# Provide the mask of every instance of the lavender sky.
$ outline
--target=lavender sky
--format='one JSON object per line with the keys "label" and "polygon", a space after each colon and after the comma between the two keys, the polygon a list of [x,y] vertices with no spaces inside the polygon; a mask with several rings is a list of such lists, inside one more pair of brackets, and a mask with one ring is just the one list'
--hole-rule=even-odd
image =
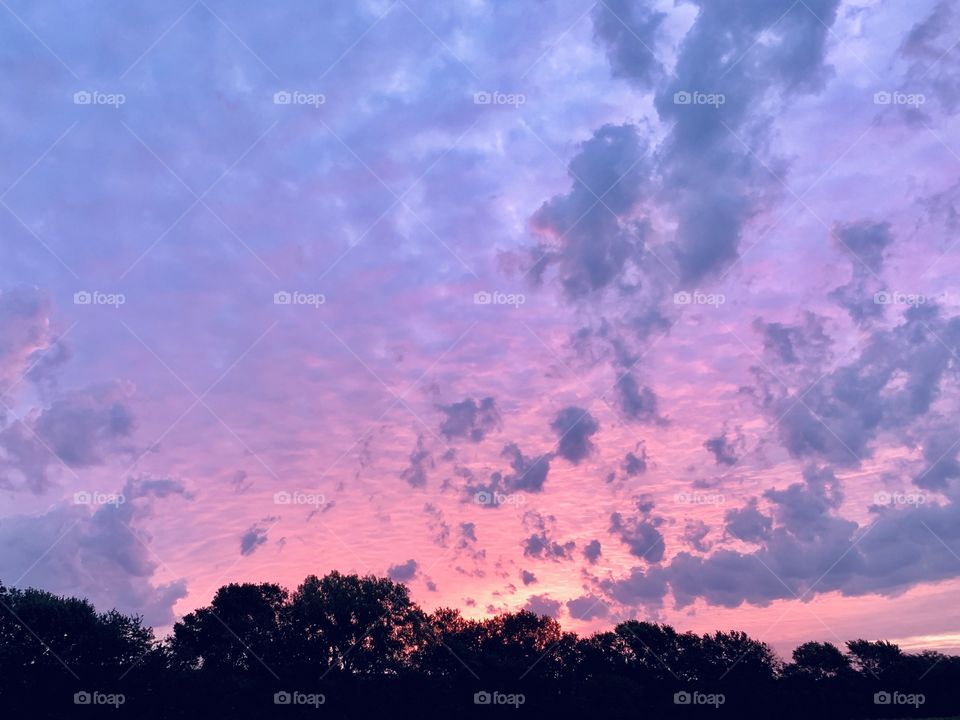
{"label": "lavender sky", "polygon": [[960,377],[960,290],[956,285],[960,189],[960,3],[949,0],[460,1],[49,3],[2,0],[0,15],[0,579],[139,613],[162,630],[231,581],[297,582],[333,570],[393,576],[427,609],[452,605],[471,617],[527,607],[583,633],[635,616],[698,631],[741,628],[785,651],[806,639],[890,638],[909,648],[960,649]]}

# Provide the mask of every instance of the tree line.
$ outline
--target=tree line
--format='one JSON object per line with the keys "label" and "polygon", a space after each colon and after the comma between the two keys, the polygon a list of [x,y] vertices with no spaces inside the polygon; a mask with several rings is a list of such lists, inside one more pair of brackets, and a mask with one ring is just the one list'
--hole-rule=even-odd
{"label": "tree line", "polygon": [[387,579],[332,572],[322,578],[310,575],[293,593],[276,584],[229,584],[218,589],[210,604],[184,616],[167,637],[157,638],[138,616],[98,611],[88,601],[31,589],[0,588],[0,709],[5,717],[267,718],[472,717],[504,716],[638,718],[682,717],[881,718],[960,716],[960,658],[930,651],[906,653],[890,642],[858,639],[840,646],[811,641],[797,647],[789,661],[781,660],[766,644],[737,631],[697,635],[660,624],[632,620],[584,638],[563,630],[556,620],[523,610],[474,621],[447,607],[428,613],[411,600],[407,587]]}

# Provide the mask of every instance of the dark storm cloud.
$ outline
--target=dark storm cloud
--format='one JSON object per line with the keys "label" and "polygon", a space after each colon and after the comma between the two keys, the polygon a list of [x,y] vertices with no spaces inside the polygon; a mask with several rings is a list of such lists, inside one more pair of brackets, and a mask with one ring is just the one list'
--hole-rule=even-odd
{"label": "dark storm cloud", "polygon": [[485,397],[478,402],[472,398],[468,398],[460,402],[438,407],[446,417],[440,427],[441,432],[447,439],[465,438],[473,442],[480,442],[485,438],[486,434],[500,426],[500,415],[493,397]]}
{"label": "dark storm cloud", "polygon": [[599,425],[589,412],[579,407],[572,406],[561,409],[551,424],[551,428],[558,434],[558,442],[557,451],[559,455],[572,463],[577,464],[590,455],[594,448],[591,438],[599,429]]}

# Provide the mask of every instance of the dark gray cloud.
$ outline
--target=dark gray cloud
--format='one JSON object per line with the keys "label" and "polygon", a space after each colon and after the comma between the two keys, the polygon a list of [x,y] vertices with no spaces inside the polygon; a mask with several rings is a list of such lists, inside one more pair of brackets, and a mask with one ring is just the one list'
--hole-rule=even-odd
{"label": "dark gray cloud", "polygon": [[541,559],[560,561],[572,559],[576,544],[573,540],[561,543],[552,538],[552,527],[555,523],[555,518],[551,516],[544,516],[535,511],[527,511],[523,517],[524,528],[534,532],[521,542],[525,556]]}
{"label": "dark gray cloud", "polygon": [[651,9],[646,4],[629,0],[606,0],[594,6],[593,19],[595,35],[605,46],[613,75],[627,78],[644,87],[656,83],[665,71],[655,54],[665,14]]}
{"label": "dark gray cloud", "polygon": [[895,242],[888,222],[876,222],[869,220],[860,220],[855,222],[834,224],[833,232],[834,241],[851,260],[851,281],[830,292],[828,296],[844,308],[857,325],[864,327],[883,316],[886,305],[876,300],[885,289],[878,273],[882,270],[885,251]]}
{"label": "dark gray cloud", "polygon": [[535,595],[530,597],[524,607],[524,609],[537,614],[555,618],[559,613],[561,606],[561,602],[550,598],[544,594],[542,595]]}
{"label": "dark gray cloud", "polygon": [[23,375],[55,341],[50,329],[51,304],[47,294],[32,286],[19,286],[0,291],[0,392],[8,391]]}
{"label": "dark gray cloud", "polygon": [[534,573],[526,570],[521,570],[521,579],[524,585],[526,586],[537,582],[537,579]]}
{"label": "dark gray cloud", "polygon": [[771,517],[765,515],[759,510],[757,499],[753,497],[746,506],[730,510],[725,513],[725,530],[736,539],[747,542],[758,542],[768,539],[772,528],[773,521]]}
{"label": "dark gray cloud", "polygon": [[152,579],[160,564],[150,547],[151,535],[140,526],[152,516],[155,503],[164,498],[191,499],[191,495],[180,482],[172,479],[143,476],[129,479],[122,489],[112,495],[123,502],[96,505],[59,503],[41,515],[14,515],[0,519],[0,564],[6,579],[17,579],[20,586],[40,587],[58,594],[88,598],[98,607],[118,608],[121,612],[143,614],[146,624],[161,627],[171,624],[174,618],[173,605],[187,594],[185,579],[176,579],[166,583],[154,583]]}
{"label": "dark gray cloud", "polygon": [[240,551],[242,556],[249,556],[258,548],[267,542],[268,538],[267,534],[268,530],[261,525],[254,525],[242,534],[240,541]]}
{"label": "dark gray cloud", "polygon": [[50,466],[77,469],[103,465],[111,454],[127,452],[133,449],[126,443],[134,427],[133,414],[127,403],[132,390],[128,384],[116,382],[97,385],[60,395],[51,405],[34,415],[17,419],[0,430],[0,486],[12,489],[26,488],[36,493],[45,492],[50,485],[49,470]]}
{"label": "dark gray cloud", "polygon": [[601,555],[602,551],[602,547],[600,541],[596,539],[593,539],[585,546],[583,552],[584,556],[591,564],[595,564]]}
{"label": "dark gray cloud", "polygon": [[761,335],[766,356],[779,365],[808,364],[820,364],[829,358],[829,349],[833,341],[826,331],[826,318],[808,311],[803,313],[802,319],[799,323],[792,325],[776,322],[767,323],[761,318],[756,318],[752,323],[754,330]]}
{"label": "dark gray cloud", "polygon": [[558,434],[557,454],[574,464],[578,463],[590,455],[594,447],[590,439],[599,429],[599,425],[589,412],[579,407],[572,406],[561,409],[551,424],[551,428]]}
{"label": "dark gray cloud", "polygon": [[503,485],[509,492],[541,492],[549,472],[551,455],[547,454],[535,457],[528,457],[523,454],[516,443],[510,443],[502,449],[501,456],[510,458],[510,462],[513,472],[503,476]]}
{"label": "dark gray cloud", "polygon": [[481,442],[487,434],[500,426],[501,418],[493,397],[484,397],[478,402],[471,397],[452,404],[438,406],[439,410],[446,416],[440,427],[441,433],[448,439],[464,438],[474,442]]}
{"label": "dark gray cloud", "polygon": [[647,471],[647,456],[645,447],[639,447],[637,452],[628,452],[626,455],[622,464],[623,469],[627,476],[632,477],[642,474]]}
{"label": "dark gray cloud", "polygon": [[609,611],[609,605],[601,598],[596,597],[592,595],[586,595],[567,601],[566,606],[572,618],[586,621],[602,617],[606,617]]}
{"label": "dark gray cloud", "polygon": [[646,569],[638,567],[632,568],[628,576],[618,580],[606,579],[600,582],[601,589],[615,601],[628,606],[661,607],[668,588],[666,577],[663,569],[659,565]]}
{"label": "dark gray cloud", "polygon": [[628,418],[641,422],[649,423],[661,421],[658,415],[658,403],[657,396],[651,388],[646,386],[640,387],[632,373],[626,373],[619,377],[616,384],[616,398],[618,407]]}
{"label": "dark gray cloud", "polygon": [[425,487],[427,480],[427,473],[434,468],[435,464],[431,454],[424,444],[424,437],[422,434],[418,436],[416,446],[409,456],[409,465],[401,472],[401,478],[407,482],[411,487]]}
{"label": "dark gray cloud", "polygon": [[784,447],[797,459],[815,459],[837,465],[854,466],[873,454],[872,444],[879,432],[886,429],[900,433],[928,413],[934,400],[940,396],[943,379],[947,372],[953,373],[951,360],[960,349],[960,316],[945,321],[935,305],[919,305],[906,310],[902,323],[892,328],[876,330],[865,340],[857,357],[823,375],[813,369],[809,387],[788,391],[776,382],[764,383],[759,372],[761,389],[757,397],[760,404],[773,418],[778,418],[777,430]]}
{"label": "dark gray cloud", "polygon": [[625,517],[617,512],[611,513],[609,531],[628,547],[631,554],[650,563],[657,563],[662,560],[666,549],[663,536],[657,528],[659,520],[647,517]]}
{"label": "dark gray cloud", "polygon": [[418,564],[414,559],[410,559],[404,562],[388,567],[388,577],[397,582],[407,582],[411,580],[416,576],[418,569]]}
{"label": "dark gray cloud", "polygon": [[847,252],[853,256],[853,263],[862,264],[874,272],[879,272],[883,266],[884,254],[894,241],[889,222],[876,222],[869,220],[860,220],[855,222],[843,223],[837,223],[833,229],[834,240]]}
{"label": "dark gray cloud", "polygon": [[583,143],[569,165],[572,187],[568,194],[556,196],[541,206],[531,220],[532,227],[545,241],[531,250],[533,265],[529,274],[536,281],[542,280],[547,271],[555,268],[567,297],[579,299],[615,284],[627,283],[631,268],[638,267],[644,256],[644,230],[627,221],[626,217],[640,198],[650,169],[646,145],[633,125],[606,125],[596,130],[592,138]]}
{"label": "dark gray cloud", "polygon": [[929,15],[911,28],[901,48],[901,55],[911,63],[902,83],[902,88],[905,92],[923,95],[937,101],[941,110],[948,115],[953,115],[960,111],[960,60],[955,52],[956,35],[954,31],[960,19],[960,11],[955,0],[942,0],[934,6]]}
{"label": "dark gray cloud", "polygon": [[682,537],[684,542],[698,552],[707,552],[712,547],[712,543],[705,541],[711,529],[703,520],[696,520],[688,519],[685,523]]}
{"label": "dark gray cloud", "polygon": [[725,429],[720,435],[710,438],[703,443],[704,447],[714,456],[716,465],[721,465],[732,466],[736,464],[744,448],[744,440],[742,435],[737,435],[731,438]]}

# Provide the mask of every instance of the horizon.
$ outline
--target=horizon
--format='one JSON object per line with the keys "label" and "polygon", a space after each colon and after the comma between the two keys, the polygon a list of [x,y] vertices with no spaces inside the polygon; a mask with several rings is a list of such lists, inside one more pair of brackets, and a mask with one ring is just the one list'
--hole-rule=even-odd
{"label": "horizon", "polygon": [[126,5],[1,2],[0,335],[0,583],[89,599],[98,610],[116,608],[166,632],[228,583],[274,582],[293,590],[306,575],[339,571],[401,582],[424,611],[450,606],[472,620],[523,609],[551,617],[582,637],[632,618],[698,633],[740,629],[786,658],[799,643],[886,639],[910,651],[960,652],[960,297],[956,245],[960,222],[960,1],[932,0],[900,5],[874,0],[773,0],[755,3],[655,0],[520,3],[365,0],[319,7],[298,0],[268,9],[215,0]]}

